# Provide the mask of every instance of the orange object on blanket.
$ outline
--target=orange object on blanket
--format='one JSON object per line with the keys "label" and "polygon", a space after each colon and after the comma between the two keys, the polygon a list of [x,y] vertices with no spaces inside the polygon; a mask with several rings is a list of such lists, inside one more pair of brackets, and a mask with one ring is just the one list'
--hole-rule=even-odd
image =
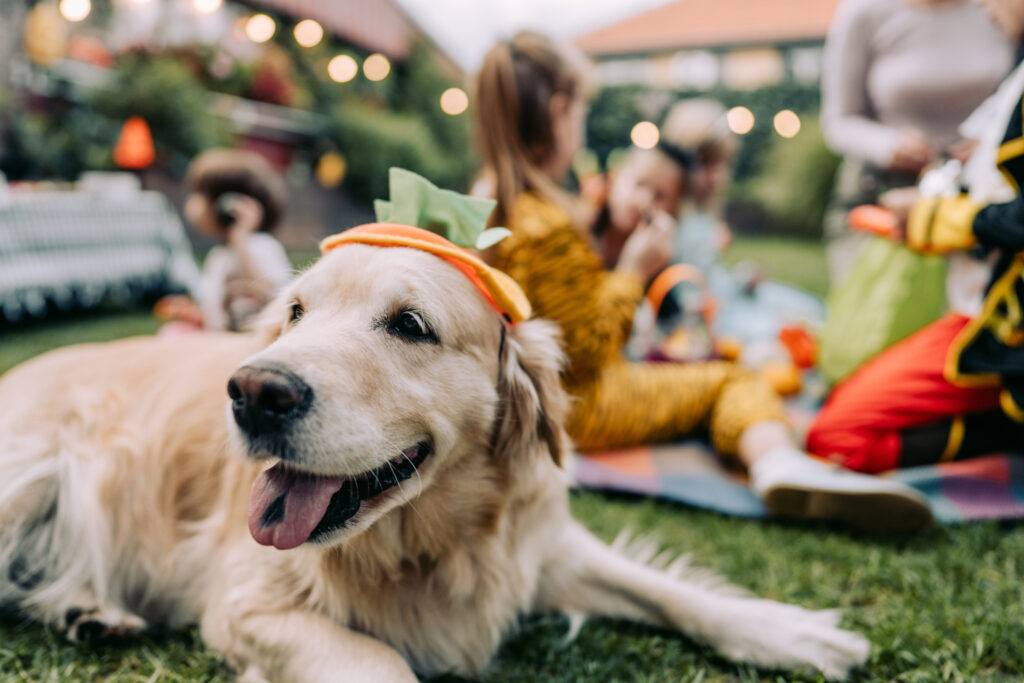
{"label": "orange object on blanket", "polygon": [[855,230],[868,233],[887,238],[893,238],[899,233],[900,223],[896,215],[893,211],[877,205],[861,205],[852,209],[848,215],[848,221],[851,227]]}
{"label": "orange object on blanket", "polygon": [[799,326],[786,326],[779,333],[779,340],[789,353],[796,366],[802,369],[807,369],[816,365],[818,349],[816,340],[807,330]]}
{"label": "orange object on blanket", "polygon": [[688,264],[673,264],[660,272],[650,285],[645,295],[650,306],[656,314],[659,310],[666,297],[673,288],[683,282],[690,282],[702,289],[706,288],[706,283],[703,273],[697,268]]}

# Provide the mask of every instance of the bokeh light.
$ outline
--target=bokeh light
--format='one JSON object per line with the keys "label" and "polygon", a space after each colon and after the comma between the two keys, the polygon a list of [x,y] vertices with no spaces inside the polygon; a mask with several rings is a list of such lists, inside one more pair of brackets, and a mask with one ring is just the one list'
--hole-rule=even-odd
{"label": "bokeh light", "polygon": [[211,14],[217,11],[222,6],[223,0],[193,0],[193,6],[196,12],[203,14]]}
{"label": "bokeh light", "polygon": [[358,72],[358,65],[354,58],[348,55],[342,54],[336,56],[329,61],[327,69],[330,78],[335,81],[341,83],[345,83],[350,81],[355,77]]}
{"label": "bokeh light", "polygon": [[265,14],[255,14],[246,21],[245,30],[247,37],[254,42],[261,43],[268,41],[272,38],[276,30],[276,25],[273,19],[269,16]]}
{"label": "bokeh light", "polygon": [[467,93],[460,88],[452,87],[445,90],[440,97],[440,105],[443,112],[453,116],[461,114],[466,111],[469,105],[469,99]]}
{"label": "bokeh light", "polygon": [[78,22],[87,18],[91,12],[91,0],[61,0],[59,4],[59,10],[62,16],[67,20],[73,22]]}
{"label": "bokeh light", "polygon": [[652,149],[657,145],[660,138],[660,133],[658,127],[653,123],[649,121],[641,121],[632,128],[630,135],[633,144],[642,149]]}
{"label": "bokeh light", "polygon": [[776,131],[779,135],[785,138],[791,138],[797,135],[801,128],[801,121],[798,115],[793,111],[786,109],[776,113],[773,119],[773,124]]}
{"label": "bokeh light", "polygon": [[294,28],[293,34],[296,41],[300,46],[308,48],[315,46],[321,41],[324,35],[324,29],[319,23],[311,19],[306,19],[299,22]]}
{"label": "bokeh light", "polygon": [[363,64],[363,72],[366,78],[371,81],[380,81],[386,79],[392,69],[389,61],[383,54],[375,53],[368,56]]}
{"label": "bokeh light", "polygon": [[343,181],[347,171],[347,163],[344,157],[338,153],[333,151],[328,151],[321,156],[316,165],[315,172],[315,176],[318,182],[324,187],[330,189],[339,186]]}
{"label": "bokeh light", "polygon": [[738,106],[729,110],[726,115],[728,126],[733,133],[740,135],[745,135],[752,130],[755,124],[755,117],[752,111],[746,107]]}

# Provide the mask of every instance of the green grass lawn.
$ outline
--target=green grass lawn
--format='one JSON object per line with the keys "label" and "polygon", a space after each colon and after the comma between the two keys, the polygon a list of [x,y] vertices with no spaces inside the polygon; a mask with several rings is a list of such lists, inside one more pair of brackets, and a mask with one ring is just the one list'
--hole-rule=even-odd
{"label": "green grass lawn", "polygon": [[[870,664],[855,679],[867,681],[1024,681],[1024,527],[980,524],[954,529],[937,529],[903,544],[852,535],[833,528],[737,520],[657,502],[586,493],[573,496],[573,509],[595,532],[610,540],[623,526],[656,533],[668,548],[694,555],[695,560],[761,595],[813,607],[844,607],[848,626],[864,631],[875,645]],[[817,680],[733,665],[676,634],[620,622],[597,620],[588,623],[574,642],[564,643],[566,621],[555,616],[526,620],[499,653],[485,681],[694,681]],[[231,672],[204,651],[195,632],[151,637],[138,643],[101,649],[71,646],[47,629],[10,619],[0,622],[0,679],[32,681],[96,680],[131,681],[228,680]],[[0,370],[48,348],[80,340],[96,340],[150,331],[153,325],[145,314],[83,318],[0,337]],[[820,292],[825,282],[822,255],[819,247],[781,240],[739,240],[733,257],[753,260],[771,274]]]}

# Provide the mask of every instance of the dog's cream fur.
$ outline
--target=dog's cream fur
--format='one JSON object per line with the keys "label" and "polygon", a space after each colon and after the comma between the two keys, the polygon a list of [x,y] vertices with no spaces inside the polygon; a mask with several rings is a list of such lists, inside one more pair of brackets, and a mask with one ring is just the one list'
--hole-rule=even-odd
{"label": "dog's cream fur", "polygon": [[[504,336],[497,316],[458,272],[433,256],[405,249],[352,246],[330,253],[295,283],[271,309],[270,338],[219,336],[144,338],[59,350],[24,364],[0,379],[0,602],[67,631],[70,637],[131,633],[155,623],[179,626],[198,621],[207,644],[225,656],[245,680],[396,681],[447,671],[470,675],[483,669],[519,614],[542,610],[623,617],[681,631],[711,645],[731,659],[777,668],[815,668],[837,679],[867,659],[866,640],[836,627],[839,616],[749,597],[694,572],[663,572],[610,549],[569,517],[566,472],[559,466],[568,445],[561,425],[567,402],[559,384],[559,355],[554,328],[545,322],[521,323]],[[293,438],[297,466],[325,475],[355,475],[377,467],[425,437],[435,448],[415,476],[364,505],[348,527],[320,544],[283,552],[257,545],[246,530],[246,513],[252,480],[266,465],[226,415],[225,381],[240,364],[272,364],[294,371],[312,387],[316,401]],[[406,306],[417,309],[436,331],[440,344],[412,343],[389,334],[379,321]],[[287,321],[291,301],[300,301],[307,312],[295,325]]]}

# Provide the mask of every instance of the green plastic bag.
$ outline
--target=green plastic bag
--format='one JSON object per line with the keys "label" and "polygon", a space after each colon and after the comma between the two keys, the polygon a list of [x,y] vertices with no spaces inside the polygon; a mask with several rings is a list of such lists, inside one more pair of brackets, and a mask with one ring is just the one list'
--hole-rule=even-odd
{"label": "green plastic bag", "polygon": [[883,350],[939,318],[947,310],[946,289],[947,262],[944,257],[918,254],[888,239],[873,238],[865,246],[848,278],[829,294],[826,322],[820,340],[819,366],[825,378],[831,383],[839,382]]}

